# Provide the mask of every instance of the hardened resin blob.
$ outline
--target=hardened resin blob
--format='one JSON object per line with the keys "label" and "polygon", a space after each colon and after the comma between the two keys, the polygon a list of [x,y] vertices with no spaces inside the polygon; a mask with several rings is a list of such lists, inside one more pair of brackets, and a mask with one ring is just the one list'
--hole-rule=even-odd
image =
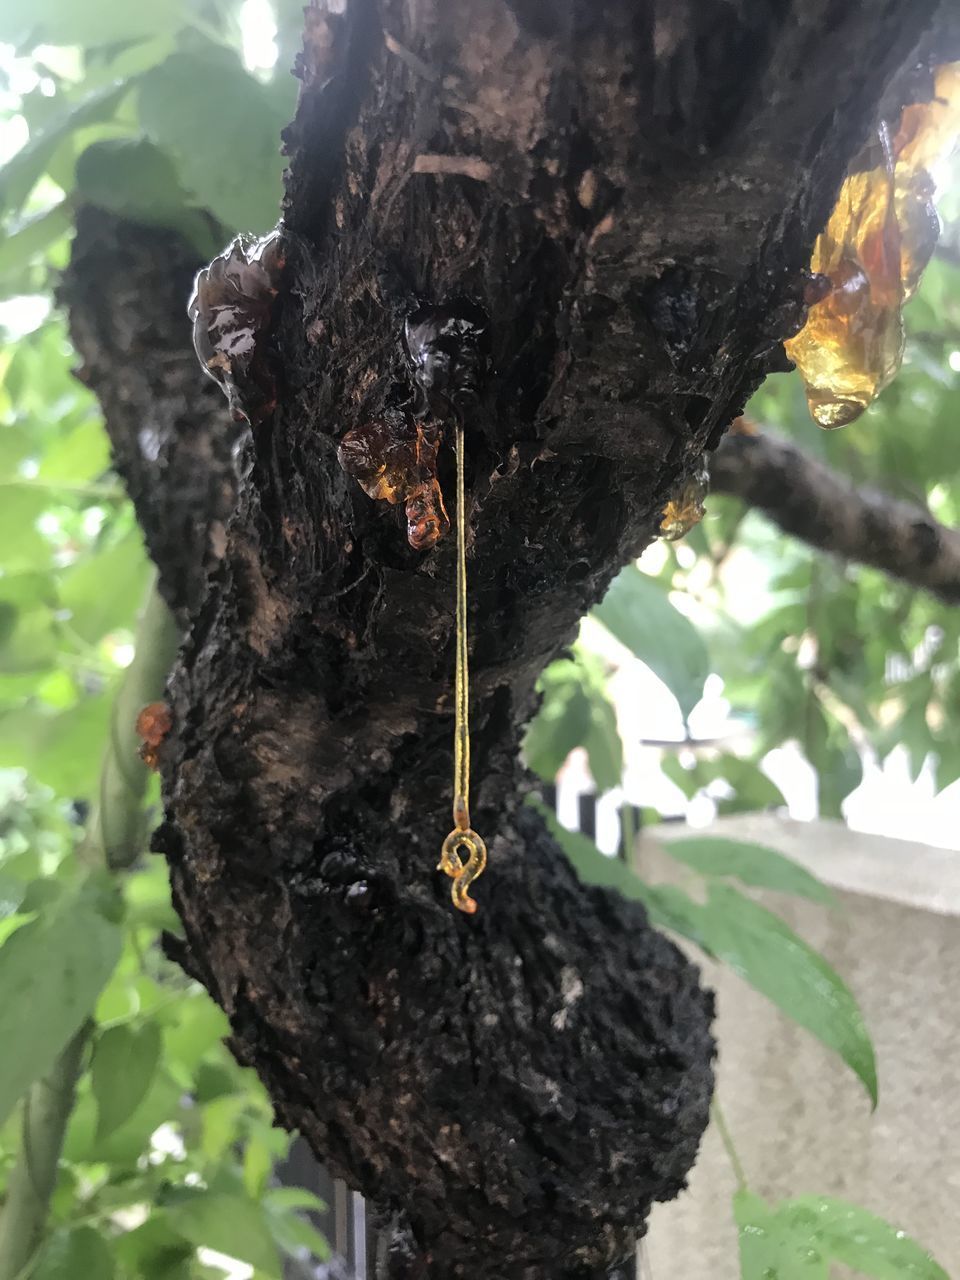
{"label": "hardened resin blob", "polygon": [[283,233],[279,227],[263,239],[240,234],[209,265],[198,273],[188,311],[193,327],[194,346],[202,367],[223,388],[235,420],[257,425],[271,415],[276,403],[276,385],[268,350],[281,274],[285,263]]}
{"label": "hardened resin blob", "polygon": [[783,345],[804,379],[811,415],[824,428],[842,427],[860,415],[898,373],[903,353],[902,307],[914,292],[937,243],[939,225],[933,203],[934,181],[930,170],[951,149],[960,130],[960,62],[937,68],[931,101],[906,106],[893,135],[883,122],[853,163],[828,222],[815,244],[809,270],[829,280],[829,292],[811,306],[805,328]]}
{"label": "hardened resin blob", "polygon": [[450,526],[437,477],[437,454],[440,441],[439,425],[426,426],[413,421],[403,411],[386,411],[382,418],[348,431],[341,440],[338,449],[338,459],[343,470],[357,481],[368,496],[392,504],[404,503],[408,522],[408,541],[415,550],[428,550],[449,530]]}

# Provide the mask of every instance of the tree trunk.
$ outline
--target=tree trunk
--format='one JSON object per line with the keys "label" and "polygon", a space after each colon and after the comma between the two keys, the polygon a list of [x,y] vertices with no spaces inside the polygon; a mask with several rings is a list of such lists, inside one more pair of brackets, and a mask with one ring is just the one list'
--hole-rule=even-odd
{"label": "tree trunk", "polygon": [[[170,686],[175,728],[160,752],[167,814],[155,844],[167,855],[186,939],[171,946],[230,1014],[235,1054],[261,1073],[284,1125],[298,1127],[331,1168],[394,1217],[391,1277],[494,1280],[600,1276],[632,1250],[652,1201],[677,1195],[696,1154],[712,1090],[711,998],[679,951],[615,894],[583,887],[523,798],[529,783],[516,757],[541,668],[564,647],[619,567],[651,541],[670,490],[720,436],[768,371],[785,366],[781,341],[803,323],[803,268],[847,166],[898,80],[937,7],[932,0],[757,0],[753,3],[561,0],[333,0],[307,10],[300,103],[288,133],[287,225],[294,234],[271,339],[278,408],[245,437],[235,513]],[[233,431],[196,380],[169,278],[184,279],[183,252],[163,233],[129,230],[91,211],[83,219],[65,292],[88,377],[104,401],[120,467],[141,482],[138,507],[171,599],[189,609],[203,593],[197,566],[215,562]],[[455,546],[451,536],[425,554],[409,549],[398,508],[371,501],[337,464],[342,432],[418,402],[401,334],[412,310],[466,300],[487,318],[488,362],[466,422],[475,825],[491,847],[475,917],[455,914],[435,865],[448,819],[452,770]],[[118,242],[127,254],[118,287],[137,281],[143,316],[107,311],[94,299]],[[125,350],[159,347],[176,398],[118,368]],[[142,412],[159,397],[171,451],[153,460],[133,446]],[[193,505],[191,534],[172,540],[165,523]],[[450,426],[441,453],[441,483],[452,507]]]}

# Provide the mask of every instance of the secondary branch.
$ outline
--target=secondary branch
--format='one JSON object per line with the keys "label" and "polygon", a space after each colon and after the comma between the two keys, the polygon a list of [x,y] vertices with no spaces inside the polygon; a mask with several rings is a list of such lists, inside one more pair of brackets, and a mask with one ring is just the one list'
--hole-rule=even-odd
{"label": "secondary branch", "polygon": [[939,523],[922,507],[867,488],[861,488],[785,440],[764,433],[750,434],[728,433],[711,461],[711,486],[715,491],[733,495],[762,511],[782,529],[810,545],[853,561],[873,566],[915,587],[925,588],[950,604],[960,603],[960,532]]}

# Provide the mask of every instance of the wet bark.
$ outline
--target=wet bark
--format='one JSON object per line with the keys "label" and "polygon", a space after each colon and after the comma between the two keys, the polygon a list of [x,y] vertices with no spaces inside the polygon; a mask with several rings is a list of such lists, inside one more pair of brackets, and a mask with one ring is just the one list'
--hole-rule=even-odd
{"label": "wet bark", "polygon": [[[295,235],[271,339],[279,406],[247,438],[224,553],[197,608],[170,687],[175,729],[161,751],[167,818],[155,842],[168,858],[185,938],[171,947],[229,1012],[236,1055],[260,1071],[284,1124],[299,1127],[327,1164],[392,1216],[391,1277],[597,1277],[630,1252],[652,1200],[677,1195],[697,1151],[712,1088],[711,1002],[690,965],[634,905],[580,883],[523,799],[528,783],[516,757],[538,676],[621,565],[651,540],[670,489],[719,438],[766,372],[784,366],[780,340],[802,323],[802,268],[851,157],[932,14],[933,3],[685,3],[501,0],[358,0],[307,11],[300,107],[285,139],[291,165],[285,219]],[[415,399],[400,333],[411,309],[467,298],[489,317],[489,365],[468,424],[475,823],[492,854],[473,919],[455,914],[434,864],[450,819],[454,550],[451,537],[424,555],[407,547],[398,509],[371,502],[336,464],[341,433]],[[105,405],[121,464],[153,480],[179,513],[175,467],[123,458],[135,403],[151,404],[157,388],[137,382],[111,401],[109,368],[144,318],[82,328],[94,305],[84,259],[95,228],[82,226],[70,285],[75,334]],[[170,592],[196,599],[181,552],[163,540],[163,510],[146,484],[138,505]],[[187,438],[200,411],[212,456],[225,457],[212,403],[188,396],[171,432]],[[161,335],[173,334],[172,301],[164,289],[141,300]],[[205,512],[193,510],[193,555],[211,565]],[[189,363],[185,325],[177,358],[159,343],[180,378]],[[441,480],[452,498],[451,448],[443,448]]]}

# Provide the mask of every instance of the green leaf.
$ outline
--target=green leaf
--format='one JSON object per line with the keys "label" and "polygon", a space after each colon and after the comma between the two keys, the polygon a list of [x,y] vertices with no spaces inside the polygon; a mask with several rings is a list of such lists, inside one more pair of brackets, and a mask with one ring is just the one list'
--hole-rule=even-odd
{"label": "green leaf", "polygon": [[948,1275],[922,1246],[887,1222],[861,1207],[830,1197],[807,1196],[793,1199],[778,1208],[777,1218],[790,1223],[798,1233],[806,1229],[833,1259],[879,1280],[949,1280]]}
{"label": "green leaf", "polygon": [[281,1249],[290,1254],[306,1249],[313,1257],[322,1261],[330,1257],[330,1246],[325,1237],[305,1218],[296,1210],[323,1211],[328,1207],[314,1194],[302,1188],[268,1188],[263,1195],[263,1204],[269,1228]]}
{"label": "green leaf", "polygon": [[53,243],[66,234],[72,224],[72,211],[69,202],[63,201],[50,209],[26,222],[7,235],[0,237],[0,281],[19,271],[27,264],[42,253]]}
{"label": "green leaf", "polygon": [[862,781],[862,760],[845,727],[832,715],[828,716],[818,702],[806,712],[804,745],[806,753],[818,776],[818,806],[821,817],[841,817],[841,803]]}
{"label": "green leaf", "polygon": [[39,573],[24,573],[0,577],[0,674],[11,675],[45,670],[53,664],[58,654],[58,639],[55,623],[56,592],[51,576]]}
{"label": "green leaf", "polygon": [[107,917],[113,907],[98,884],[89,880],[74,893],[64,894],[34,920],[17,930],[0,949],[0,1043],[17,1049],[0,1054],[0,1124],[26,1089],[49,1070],[57,1055],[89,1015],[120,954],[121,934],[115,920]]}
{"label": "green leaf", "polygon": [[148,1092],[158,1068],[161,1043],[160,1029],[156,1023],[148,1022],[138,1029],[122,1024],[106,1030],[98,1037],[92,1063],[92,1088],[98,1107],[98,1121],[96,1138],[98,1142],[120,1127],[136,1110]]}
{"label": "green leaf", "polygon": [[775,890],[827,904],[834,900],[831,891],[804,868],[778,852],[764,845],[709,836],[664,841],[662,846],[668,854],[703,875],[710,877],[731,877],[747,885]]}
{"label": "green leaf", "polygon": [[673,606],[664,588],[631,564],[625,568],[613,582],[600,605],[593,610],[593,615],[623,644],[664,682],[677,699],[685,720],[702,697],[704,683],[711,670],[707,650],[699,633],[690,621]]}
{"label": "green leaf", "polygon": [[877,1081],[874,1049],[855,998],[831,966],[778,917],[729,886],[713,882],[703,916],[706,941],[712,953],[773,1002],[781,1010],[840,1055],[861,1080],[875,1107],[877,1100]]}
{"label": "green leaf", "polygon": [[43,569],[52,561],[52,546],[38,529],[37,522],[47,509],[49,497],[44,490],[27,487],[14,481],[0,485],[0,544],[3,548],[3,562],[5,573]]}
{"label": "green leaf", "polygon": [[139,532],[133,531],[111,548],[83,558],[61,576],[60,604],[70,611],[72,630],[88,643],[95,643],[110,631],[120,627],[132,628],[139,608],[144,600],[149,572],[148,564]]}
{"label": "green leaf", "polygon": [[761,1198],[742,1189],[734,1197],[734,1215],[738,1228],[742,1280],[828,1280],[828,1265],[826,1257],[811,1243],[807,1233],[794,1231],[788,1223],[781,1220]]}
{"label": "green leaf", "polygon": [[252,1134],[246,1143],[243,1160],[243,1176],[244,1188],[251,1199],[258,1200],[263,1192],[273,1166],[273,1154],[268,1144],[258,1135]]}
{"label": "green leaf", "polygon": [[92,417],[81,422],[64,436],[50,445],[43,454],[37,476],[37,480],[55,483],[60,480],[74,485],[100,477],[110,466],[110,453],[109,442],[100,417]]}
{"label": "green leaf", "polygon": [[562,827],[553,813],[532,797],[528,803],[540,813],[550,833],[563,850],[580,878],[585,884],[614,889],[627,899],[640,902],[645,906],[653,924],[662,928],[668,928],[702,945],[702,906],[691,899],[679,889],[665,885],[648,885],[633,872],[627,863],[617,858],[605,856],[588,837]]}
{"label": "green leaf", "polygon": [[183,1125],[189,1123],[192,1112],[181,1109],[183,1091],[162,1068],[154,1073],[148,1092],[130,1116],[118,1127],[101,1139],[98,1135],[99,1109],[89,1078],[87,1087],[82,1086],[69,1124],[64,1145],[64,1159],[72,1163],[102,1163],[125,1168],[134,1168],[150,1151],[151,1135],[163,1124]]}
{"label": "green leaf", "polygon": [[116,1254],[124,1270],[124,1276],[130,1275],[145,1280],[194,1280],[192,1261],[195,1255],[195,1246],[174,1230],[165,1211],[156,1210],[139,1226],[118,1236],[115,1245]]}
{"label": "green leaf", "polygon": [[106,692],[98,696],[83,697],[74,707],[57,714],[50,714],[39,708],[21,708],[0,716],[0,767],[22,767],[35,778],[66,797],[90,796],[96,788],[100,767],[100,758],[106,737],[111,700]]}
{"label": "green leaf", "polygon": [[199,1192],[179,1198],[167,1207],[170,1223],[177,1232],[195,1245],[213,1249],[246,1262],[272,1276],[279,1276],[280,1266],[276,1247],[262,1208],[257,1202],[238,1195],[215,1192]]}
{"label": "green leaf", "polygon": [[246,73],[234,55],[211,49],[202,53],[176,53],[144,76],[139,93],[140,122],[151,138],[176,158],[182,180],[199,203],[210,209],[228,228],[262,233],[275,224],[279,214],[283,165],[278,134],[289,118],[286,106],[282,106],[263,84]]}
{"label": "green leaf", "polygon": [[331,1256],[330,1246],[326,1238],[314,1227],[310,1221],[291,1210],[285,1210],[268,1202],[265,1206],[265,1215],[268,1226],[278,1246],[287,1254],[294,1255],[305,1249],[315,1259],[323,1261]]}
{"label": "green leaf", "polygon": [[718,812],[723,813],[753,811],[785,805],[784,797],[775,784],[766,776],[755,762],[740,758],[730,753],[724,753],[708,763],[712,779],[722,779],[731,786],[735,793],[734,797],[723,797],[718,800]]}
{"label": "green leaf", "polygon": [[14,424],[0,423],[0,479],[5,480],[18,478],[20,464],[29,457],[36,447],[36,442],[31,432],[23,427]]}
{"label": "green leaf", "polygon": [[591,773],[598,789],[604,791],[617,787],[622,779],[622,747],[615,710],[607,694],[604,668],[596,657],[578,646],[570,657],[551,663],[541,676],[538,687],[542,697],[540,709],[528,729],[524,744],[524,754],[529,766],[546,781],[553,780],[569,754],[575,747],[583,746],[587,751]]}
{"label": "green leaf", "polygon": [[590,716],[588,729],[584,744],[588,757],[590,771],[599,792],[608,791],[620,786],[623,774],[623,748],[614,707],[603,690],[590,684],[587,692]]}
{"label": "green leaf", "polygon": [[204,990],[185,992],[176,1005],[176,1023],[165,1030],[165,1062],[177,1075],[184,1087],[188,1086],[204,1056],[221,1044],[229,1032],[229,1024],[224,1013]]}
{"label": "green leaf", "polygon": [[30,1272],[31,1280],[112,1280],[116,1273],[115,1259],[107,1240],[94,1227],[82,1226],[69,1231],[55,1231],[46,1241],[36,1267]]}
{"label": "green leaf", "polygon": [[0,921],[4,920],[18,912],[24,900],[27,886],[23,881],[10,875],[0,872]]}
{"label": "green leaf", "polygon": [[679,933],[728,966],[794,1020],[839,1054],[861,1079],[875,1107],[877,1099],[876,1063],[873,1047],[856,1000],[832,967],[775,915],[724,883],[711,882],[707,904],[700,904],[672,886],[645,884],[623,861],[602,855],[588,837],[565,830],[541,804],[533,802],[583,882],[616,889],[625,897],[644,903],[654,925]]}
{"label": "green leaf", "polygon": [[118,5],[115,0],[85,0],[81,3],[66,3],[62,0],[5,0],[0,15],[0,39],[20,47],[40,44],[93,46],[118,44],[142,39],[154,33],[179,28],[183,19],[183,0],[155,0],[149,5]]}
{"label": "green leaf", "polygon": [[949,1280],[948,1276],[927,1251],[901,1231],[861,1207],[829,1197],[804,1196],[772,1206],[748,1191],[742,1190],[734,1196],[734,1214],[739,1230],[742,1280],[826,1280],[831,1259],[879,1280]]}
{"label": "green leaf", "polygon": [[[110,84],[88,95],[78,103],[66,107],[43,128],[33,134],[27,144],[0,169],[0,208],[15,212],[19,210],[42,174],[60,143],[73,132],[92,124],[111,119],[133,81]],[[2,33],[4,24],[0,21],[0,39],[4,38]],[[74,12],[86,6],[70,6]],[[25,7],[30,0],[18,0]],[[105,0],[112,6],[114,0]]]}
{"label": "green leaf", "polygon": [[583,690],[581,674],[577,663],[569,659],[562,659],[545,668],[538,683],[542,696],[540,709],[528,728],[523,747],[524,755],[529,766],[545,781],[552,782],[572,749],[583,743],[590,729],[591,709]]}
{"label": "green leaf", "polygon": [[145,224],[169,227],[180,231],[192,241],[202,256],[210,258],[219,250],[222,237],[217,234],[210,217],[194,207],[192,199],[182,186],[176,164],[169,154],[146,138],[102,139],[86,149],[78,159],[76,169],[76,188],[86,200],[100,207]]}

